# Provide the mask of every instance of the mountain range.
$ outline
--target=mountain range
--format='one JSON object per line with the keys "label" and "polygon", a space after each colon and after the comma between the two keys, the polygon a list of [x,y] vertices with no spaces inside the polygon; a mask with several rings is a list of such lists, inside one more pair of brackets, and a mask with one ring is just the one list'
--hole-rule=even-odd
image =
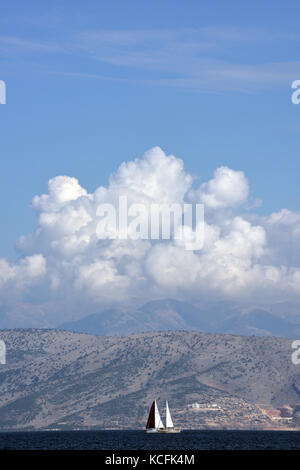
{"label": "mountain range", "polygon": [[300,338],[300,308],[296,305],[285,303],[270,305],[238,305],[227,302],[219,302],[199,307],[186,302],[170,299],[163,299],[149,302],[136,309],[110,309],[83,317],[75,321],[65,323],[58,325],[59,329],[76,332],[99,335],[120,335],[144,332],[163,331],[193,330],[206,332],[243,335],[272,336],[281,336],[291,338]]}

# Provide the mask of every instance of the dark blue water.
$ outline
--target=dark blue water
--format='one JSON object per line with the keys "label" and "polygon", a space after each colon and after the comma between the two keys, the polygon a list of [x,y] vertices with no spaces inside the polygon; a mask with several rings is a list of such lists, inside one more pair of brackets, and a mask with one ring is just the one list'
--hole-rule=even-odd
{"label": "dark blue water", "polygon": [[294,431],[183,431],[179,434],[147,434],[143,431],[68,431],[32,432],[0,433],[0,449],[39,450],[184,450],[246,450],[277,449],[281,450],[300,449],[300,432]]}

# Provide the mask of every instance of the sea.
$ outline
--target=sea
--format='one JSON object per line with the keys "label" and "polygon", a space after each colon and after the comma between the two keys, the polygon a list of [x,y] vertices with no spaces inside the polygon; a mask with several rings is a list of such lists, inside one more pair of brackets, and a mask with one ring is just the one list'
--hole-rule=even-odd
{"label": "sea", "polygon": [[260,431],[184,430],[179,434],[148,434],[144,431],[136,430],[116,431],[99,430],[95,431],[54,431],[32,432],[0,432],[0,450],[120,450],[227,450],[300,450],[300,431]]}

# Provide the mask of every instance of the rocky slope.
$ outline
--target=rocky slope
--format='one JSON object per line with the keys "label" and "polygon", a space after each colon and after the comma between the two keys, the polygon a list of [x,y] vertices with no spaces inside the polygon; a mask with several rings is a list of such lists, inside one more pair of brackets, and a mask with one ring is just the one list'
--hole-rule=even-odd
{"label": "rocky slope", "polygon": [[[5,341],[7,348],[6,365],[0,365],[0,430],[28,429],[105,428],[144,428],[151,401],[156,397],[162,408],[164,398],[169,400],[175,422],[186,427],[252,427],[265,428],[297,425],[297,415],[300,403],[300,366],[293,365],[291,359],[291,339],[268,337],[248,337],[183,331],[148,333],[117,337],[95,336],[56,330],[0,330],[0,339]],[[288,420],[281,420],[279,408],[289,406]],[[198,409],[190,406],[195,402],[199,403]],[[272,418],[271,410],[275,410],[276,420]]]}

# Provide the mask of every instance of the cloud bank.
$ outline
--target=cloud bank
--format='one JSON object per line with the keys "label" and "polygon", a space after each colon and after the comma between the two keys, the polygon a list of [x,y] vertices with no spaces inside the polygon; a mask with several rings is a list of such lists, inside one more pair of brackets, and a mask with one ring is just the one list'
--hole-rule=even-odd
{"label": "cloud bank", "polygon": [[[58,176],[48,181],[48,194],[33,196],[32,205],[37,217],[37,226],[32,234],[22,237],[15,243],[21,258],[15,264],[0,258],[0,285],[2,326],[54,326],[65,321],[113,306],[140,304],[148,300],[168,297],[196,302],[227,299],[234,301],[271,302],[300,299],[300,214],[285,209],[262,218],[246,210],[249,187],[245,173],[223,166],[216,169],[211,179],[195,189],[192,176],[185,171],[183,161],[172,155],[168,156],[158,147],[154,147],[138,159],[123,163],[111,177],[107,186],[101,186],[91,195],[82,187],[77,179],[69,176]],[[96,214],[99,204],[110,203],[116,205],[119,197],[126,195],[129,203],[147,204],[203,203],[205,208],[205,233],[203,250],[195,252],[187,251],[182,240],[137,240],[99,239],[95,233],[99,219]]]}

